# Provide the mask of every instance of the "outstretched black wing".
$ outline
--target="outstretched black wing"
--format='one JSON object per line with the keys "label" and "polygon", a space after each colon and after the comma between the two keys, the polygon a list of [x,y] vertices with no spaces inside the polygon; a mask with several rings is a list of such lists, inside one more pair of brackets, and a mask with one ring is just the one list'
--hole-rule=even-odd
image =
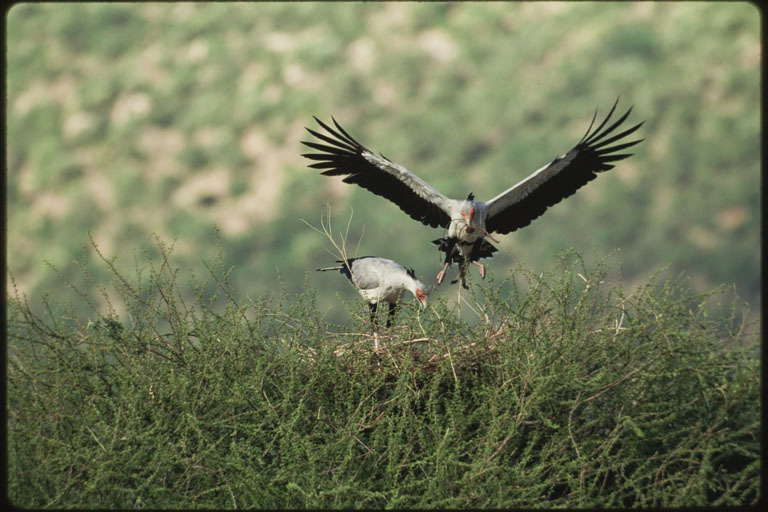
{"label": "outstretched black wing", "polygon": [[631,153],[619,153],[620,151],[635,145],[644,139],[617,143],[641,127],[642,122],[619,133],[613,133],[629,116],[631,108],[610,126],[606,126],[618,103],[618,99],[604,120],[596,129],[592,130],[597,113],[596,111],[585,135],[578,144],[565,154],[558,157],[517,184],[487,202],[488,212],[486,220],[486,228],[489,232],[508,233],[528,225],[533,220],[543,214],[547,208],[574,194],[578,189],[596,177],[596,173],[605,171],[615,167],[612,163],[631,156]]}
{"label": "outstretched black wing", "polygon": [[324,143],[302,141],[302,144],[321,152],[317,153],[302,154],[306,158],[317,161],[309,166],[318,169],[325,169],[321,174],[331,176],[344,175],[344,183],[354,183],[393,202],[402,210],[414,219],[432,227],[446,227],[450,224],[449,204],[450,200],[426,182],[402,166],[382,156],[376,155],[353,138],[333,119],[336,129],[331,128],[315,117],[316,121],[325,129],[327,135],[307,128],[308,132]]}

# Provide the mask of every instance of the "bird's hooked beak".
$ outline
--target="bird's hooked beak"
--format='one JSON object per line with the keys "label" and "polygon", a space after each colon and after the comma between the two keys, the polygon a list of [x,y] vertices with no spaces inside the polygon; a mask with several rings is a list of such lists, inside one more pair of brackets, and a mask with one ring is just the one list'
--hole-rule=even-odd
{"label": "bird's hooked beak", "polygon": [[467,214],[464,210],[461,210],[461,213],[467,225],[466,230],[467,233],[472,233],[476,229],[480,229],[484,234],[483,236],[487,237],[493,241],[499,243],[488,231],[483,228],[479,226],[472,226],[471,223],[476,211],[474,205]]}
{"label": "bird's hooked beak", "polygon": [[419,302],[419,305],[421,309],[425,309],[427,305],[426,303],[427,299],[428,293],[423,290],[419,288],[416,289],[416,295],[415,293],[416,298]]}

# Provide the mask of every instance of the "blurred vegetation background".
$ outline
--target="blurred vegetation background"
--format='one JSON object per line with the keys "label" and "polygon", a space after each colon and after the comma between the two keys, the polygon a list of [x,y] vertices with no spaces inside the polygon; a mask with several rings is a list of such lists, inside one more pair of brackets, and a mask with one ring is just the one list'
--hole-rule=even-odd
{"label": "blurred vegetation background", "polygon": [[[320,310],[345,315],[333,302],[355,293],[343,279],[313,271],[332,260],[328,241],[299,220],[317,224],[328,203],[333,209],[335,228],[342,228],[353,211],[349,238],[353,248],[362,235],[359,255],[373,254],[400,260],[431,284],[441,264],[429,241],[443,234],[408,219],[390,202],[307,168],[300,143],[315,120],[334,117],[362,143],[411,169],[448,195],[488,199],[571,147],[585,131],[596,107],[603,116],[620,95],[619,110],[635,105],[629,123],[646,119],[635,154],[521,231],[502,238],[489,271],[504,276],[516,261],[544,271],[563,249],[573,248],[588,260],[614,253],[625,284],[639,283],[666,264],[668,275],[689,274],[694,291],[731,283],[757,316],[759,301],[760,24],[758,11],[749,3],[548,3],[301,3],[17,4],[7,12],[7,245],[9,274],[34,305],[44,293],[67,294],[65,277],[78,281],[82,260],[94,259],[88,233],[118,268],[131,270],[142,255],[157,255],[154,235],[174,245],[174,261],[201,274],[216,251],[217,226],[227,262],[234,266],[232,288],[236,295],[254,297],[283,288],[296,293],[306,281],[317,286]],[[95,280],[108,275],[107,268],[90,268]]]}

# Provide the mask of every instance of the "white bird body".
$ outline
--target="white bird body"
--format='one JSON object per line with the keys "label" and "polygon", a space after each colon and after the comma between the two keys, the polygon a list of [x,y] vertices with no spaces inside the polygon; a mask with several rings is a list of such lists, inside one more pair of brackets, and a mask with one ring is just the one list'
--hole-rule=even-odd
{"label": "white bird body", "polygon": [[401,165],[374,153],[351,137],[334,119],[335,130],[315,117],[328,134],[306,129],[323,143],[303,141],[303,144],[321,152],[302,155],[316,162],[309,167],[323,170],[322,175],[344,175],[344,183],[354,183],[390,200],[411,217],[431,227],[441,227],[447,230],[447,235],[432,242],[446,254],[445,265],[437,277],[438,283],[442,282],[446,269],[454,262],[459,263],[461,283],[465,286],[465,271],[468,262],[479,265],[481,277],[485,275],[485,267],[476,260],[491,257],[497,250],[486,238],[496,241],[490,233],[506,234],[526,226],[550,207],[565,198],[596,177],[597,173],[614,168],[613,162],[626,158],[632,154],[616,153],[642,141],[618,142],[641,127],[642,122],[619,133],[613,132],[630,114],[631,108],[613,124],[606,126],[618,103],[618,98],[609,113],[596,129],[592,130],[597,111],[583,138],[571,149],[488,201],[475,201],[472,193],[464,201],[449,198]]}
{"label": "white bird body", "polygon": [[338,270],[350,280],[369,305],[371,320],[375,324],[375,315],[378,303],[383,302],[389,303],[390,307],[387,327],[391,326],[391,321],[394,314],[395,306],[400,300],[406,290],[413,294],[422,308],[426,307],[427,294],[424,284],[416,278],[412,269],[408,269],[391,259],[369,256],[357,258],[350,258],[346,260],[337,260],[338,266],[316,269],[319,271]]}
{"label": "white bird body", "polygon": [[463,201],[452,201],[455,203],[451,208],[452,213],[450,223],[448,227],[448,237],[454,237],[468,244],[472,244],[477,240],[486,236],[485,221],[487,214],[487,207],[484,202],[468,199]]}
{"label": "white bird body", "polygon": [[391,259],[369,257],[353,259],[350,263],[351,267],[351,278],[363,298],[370,303],[386,302],[395,303],[399,301],[407,289],[417,298],[424,286],[419,280],[412,277],[408,270]]}

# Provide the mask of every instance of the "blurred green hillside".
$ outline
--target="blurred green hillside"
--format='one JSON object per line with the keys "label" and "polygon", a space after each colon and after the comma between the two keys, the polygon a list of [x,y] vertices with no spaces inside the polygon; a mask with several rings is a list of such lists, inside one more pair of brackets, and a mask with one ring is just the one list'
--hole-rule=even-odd
{"label": "blurred green hillside", "polygon": [[313,271],[331,260],[328,241],[299,220],[318,225],[327,203],[332,207],[335,228],[343,228],[352,210],[349,238],[353,248],[362,235],[359,253],[390,257],[412,267],[431,284],[441,264],[431,240],[443,234],[410,220],[388,201],[307,168],[300,143],[315,120],[335,118],[362,143],[404,165],[447,194],[488,199],[571,147],[585,131],[596,107],[603,116],[619,95],[619,110],[635,105],[629,123],[646,119],[635,154],[524,229],[502,238],[489,270],[504,276],[516,261],[545,270],[559,251],[572,247],[587,259],[614,254],[628,288],[667,264],[666,274],[689,274],[695,290],[726,283],[759,312],[760,21],[758,11],[749,3],[301,3],[18,4],[7,12],[7,270],[33,304],[45,293],[68,294],[62,275],[46,267],[46,261],[74,280],[81,279],[79,261],[93,258],[88,233],[116,267],[130,271],[142,254],[157,255],[154,234],[174,247],[176,262],[202,275],[215,253],[217,225],[227,263],[233,265],[233,294],[254,297],[276,290],[298,291],[306,280],[318,287],[319,309],[343,316],[333,305],[338,294],[355,295],[343,278]]}

